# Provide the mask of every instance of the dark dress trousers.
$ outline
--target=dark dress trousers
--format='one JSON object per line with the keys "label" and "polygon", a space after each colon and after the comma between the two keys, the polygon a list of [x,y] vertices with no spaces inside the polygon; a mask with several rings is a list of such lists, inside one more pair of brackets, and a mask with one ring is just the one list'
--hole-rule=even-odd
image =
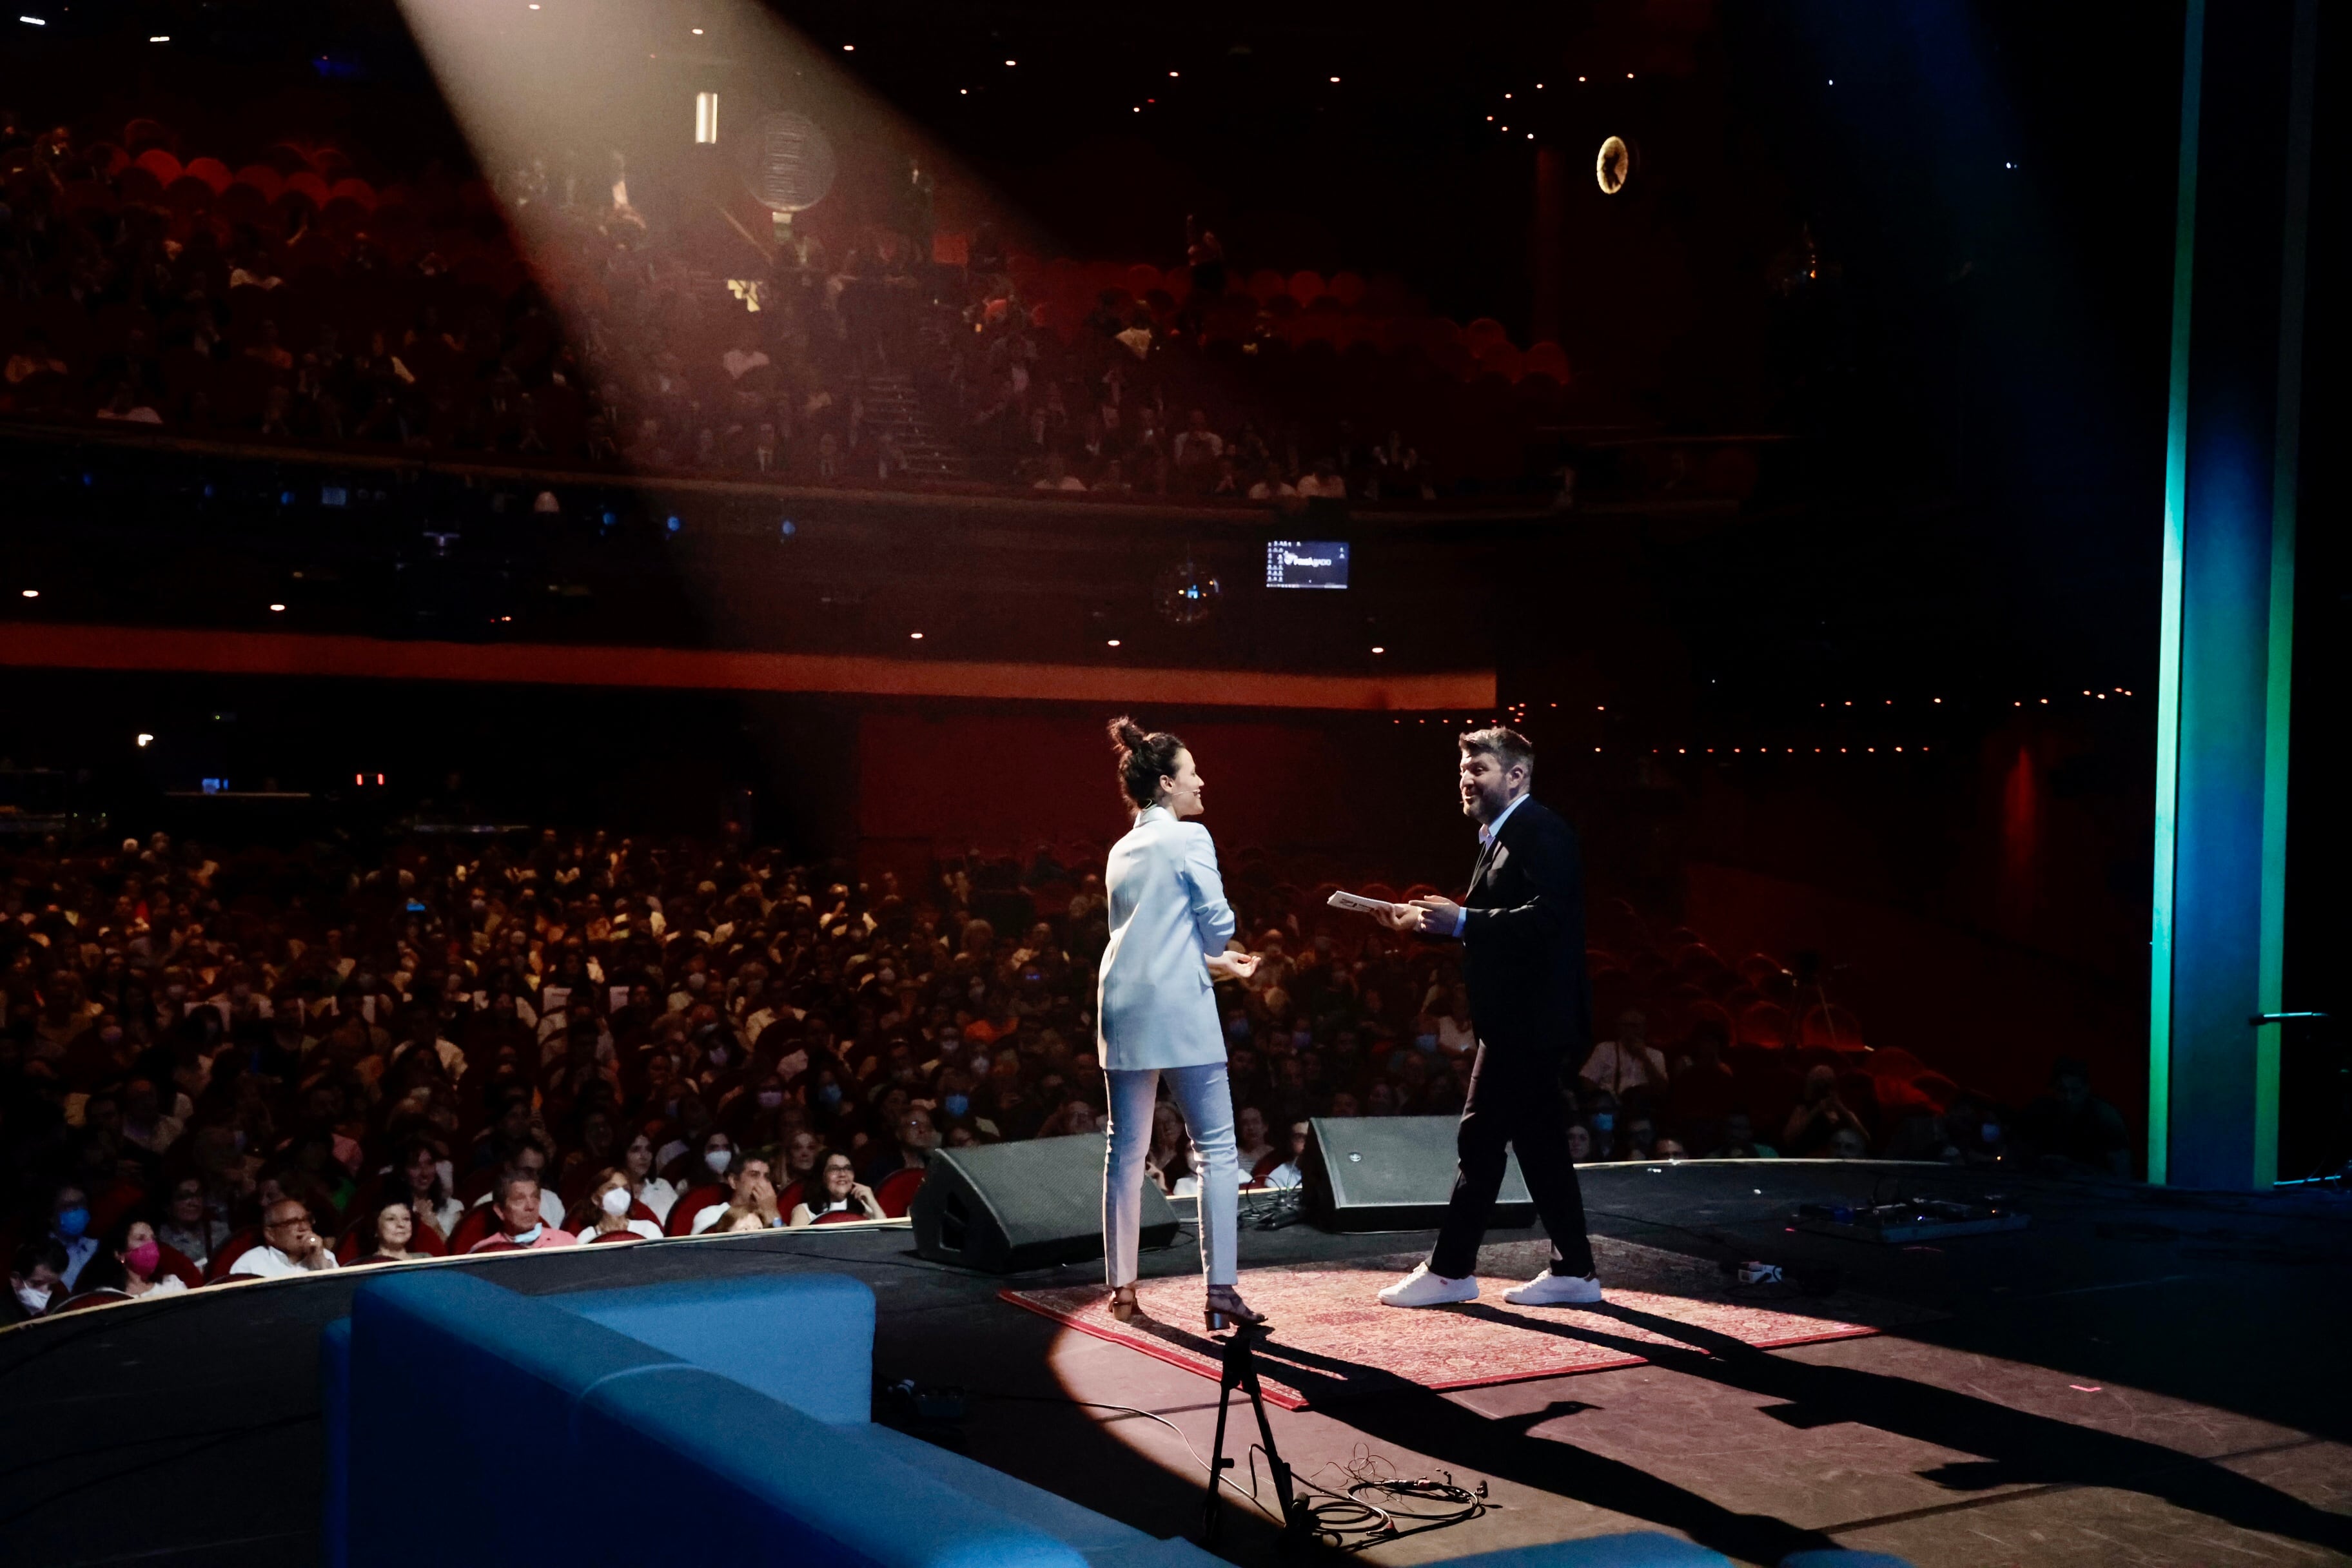
{"label": "dark dress trousers", "polygon": [[1580,850],[1575,832],[1561,817],[1530,796],[1510,812],[1492,843],[1482,848],[1465,902],[1464,970],[1478,1045],[1457,1139],[1458,1174],[1429,1267],[1448,1279],[1470,1276],[1507,1166],[1507,1149],[1514,1150],[1539,1216],[1553,1242],[1553,1273],[1581,1276],[1594,1271],[1579,1186],[1570,1153],[1560,1089],[1563,1068],[1580,1068],[1591,1049],[1591,1006],[1586,964]]}

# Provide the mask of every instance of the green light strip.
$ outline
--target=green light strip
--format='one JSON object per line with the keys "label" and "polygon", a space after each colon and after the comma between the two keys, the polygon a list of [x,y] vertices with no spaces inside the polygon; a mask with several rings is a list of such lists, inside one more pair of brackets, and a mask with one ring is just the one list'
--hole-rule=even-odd
{"label": "green light strip", "polygon": [[2172,1020],[2171,1005],[2184,571],[2183,566],[2190,326],[2194,272],[2204,0],[2189,0],[2184,43],[2174,290],[2172,305],[2163,528],[2151,952],[2147,1180],[2163,1184],[2168,1178]]}
{"label": "green light strip", "polygon": [[[2288,116],[2271,537],[2258,989],[2260,1013],[2284,1012],[2283,984],[2300,427],[2308,220],[2318,0],[2299,0],[2295,13]],[[2255,1029],[2255,1115],[2252,1184],[2258,1191],[2276,1181],[2281,1029],[2273,1024]]]}

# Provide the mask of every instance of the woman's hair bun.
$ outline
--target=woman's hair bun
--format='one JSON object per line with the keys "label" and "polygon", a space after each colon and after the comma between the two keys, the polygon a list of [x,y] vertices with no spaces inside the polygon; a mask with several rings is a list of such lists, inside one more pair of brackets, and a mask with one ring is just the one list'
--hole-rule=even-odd
{"label": "woman's hair bun", "polygon": [[1118,752],[1121,793],[1132,808],[1139,810],[1155,803],[1162,778],[1174,773],[1183,744],[1172,732],[1148,732],[1124,714],[1111,721],[1108,728]]}

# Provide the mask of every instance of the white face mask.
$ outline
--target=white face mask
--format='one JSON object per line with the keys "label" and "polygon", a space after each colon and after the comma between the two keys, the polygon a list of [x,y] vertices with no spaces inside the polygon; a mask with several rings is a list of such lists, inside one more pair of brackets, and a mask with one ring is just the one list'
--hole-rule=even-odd
{"label": "white face mask", "polygon": [[724,1173],[731,1162],[731,1151],[727,1149],[711,1149],[705,1153],[704,1162],[709,1170],[716,1173]]}
{"label": "white face mask", "polygon": [[631,1206],[632,1199],[630,1192],[625,1187],[614,1187],[605,1192],[601,1200],[601,1206],[606,1215],[617,1218],[625,1215]]}
{"label": "white face mask", "polygon": [[51,1289],[28,1285],[16,1286],[16,1294],[20,1302],[28,1312],[37,1315],[45,1312],[52,1298]]}

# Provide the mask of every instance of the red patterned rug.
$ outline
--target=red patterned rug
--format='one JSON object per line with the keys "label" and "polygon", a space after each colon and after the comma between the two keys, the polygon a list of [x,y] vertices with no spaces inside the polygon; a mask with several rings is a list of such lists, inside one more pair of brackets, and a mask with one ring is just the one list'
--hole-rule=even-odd
{"label": "red patterned rug", "polygon": [[[1502,1301],[1501,1293],[1525,1277],[1482,1278],[1477,1302],[1414,1311],[1384,1307],[1374,1293],[1402,1272],[1344,1266],[1250,1269],[1241,1280],[1245,1299],[1271,1320],[1271,1334],[1257,1356],[1265,1398],[1289,1409],[1410,1385],[1439,1391],[1641,1365],[1649,1345],[1704,1349],[1727,1338],[1757,1350],[1875,1334],[1877,1327],[1761,1306],[1610,1288],[1605,1304],[1593,1309],[1517,1308]],[[1202,1331],[1198,1275],[1142,1281],[1138,1289],[1143,1315],[1122,1326],[1104,1310],[1108,1289],[1102,1285],[1003,1291],[1002,1299],[1215,1381],[1220,1375],[1222,1342]]]}

